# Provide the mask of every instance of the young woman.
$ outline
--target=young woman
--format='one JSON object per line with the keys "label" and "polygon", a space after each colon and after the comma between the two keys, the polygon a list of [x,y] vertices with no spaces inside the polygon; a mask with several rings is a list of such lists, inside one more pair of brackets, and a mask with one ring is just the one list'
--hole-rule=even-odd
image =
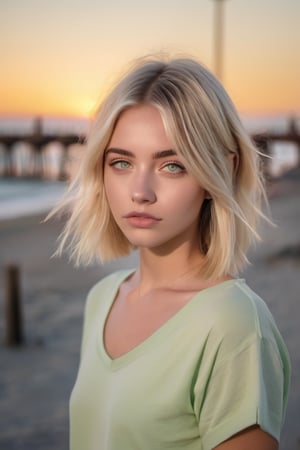
{"label": "young woman", "polygon": [[143,60],[120,81],[100,107],[87,141],[87,150],[78,175],[71,188],[71,213],[64,232],[60,250],[68,243],[76,262],[88,262],[96,256],[103,261],[128,254],[132,249],[139,249],[139,267],[135,270],[117,272],[100,281],[90,292],[86,306],[79,373],[71,398],[70,410],[71,450],[212,450],[277,450],[286,407],[290,372],[287,350],[271,315],[264,302],[237,275],[247,261],[246,252],[251,242],[257,238],[257,219],[263,216],[260,199],[265,197],[256,150],[242,126],[235,110],[224,89],[209,71],[196,61],[188,59],[165,60]]}

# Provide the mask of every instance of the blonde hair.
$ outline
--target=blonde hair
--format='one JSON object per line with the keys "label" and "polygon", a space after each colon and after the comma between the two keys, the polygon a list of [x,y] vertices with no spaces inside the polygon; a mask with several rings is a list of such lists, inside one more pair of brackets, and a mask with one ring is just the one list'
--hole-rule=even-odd
{"label": "blonde hair", "polygon": [[70,187],[67,197],[54,212],[70,207],[70,214],[61,237],[59,253],[67,246],[76,264],[88,263],[97,258],[103,262],[129,253],[134,248],[118,227],[112,215],[105,194],[103,179],[103,162],[104,152],[112,135],[117,120],[123,111],[135,105],[146,104],[156,107],[160,112],[168,138],[175,151],[183,157],[188,170],[199,180],[199,184],[209,193],[211,199],[205,201],[200,212],[199,241],[199,248],[205,259],[203,275],[209,280],[229,273],[234,274],[241,270],[247,261],[246,253],[251,243],[259,238],[257,231],[258,217],[265,217],[261,207],[262,199],[266,199],[260,168],[258,152],[245,130],[229,97],[220,83],[204,66],[192,59],[181,58],[172,60],[143,59],[119,82],[101,105],[96,115],[87,139],[87,149],[77,175]]}

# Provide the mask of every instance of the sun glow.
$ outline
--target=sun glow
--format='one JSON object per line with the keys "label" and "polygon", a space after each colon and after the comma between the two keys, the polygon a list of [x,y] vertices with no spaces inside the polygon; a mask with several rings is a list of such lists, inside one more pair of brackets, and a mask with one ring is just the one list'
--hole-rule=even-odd
{"label": "sun glow", "polygon": [[[1,6],[0,24],[1,30],[0,50],[1,58],[0,87],[0,114],[30,114],[73,115],[87,117],[92,116],[99,101],[118,73],[131,60],[145,54],[158,52],[176,54],[181,53],[195,56],[206,63],[213,60],[213,1],[188,0],[188,9],[183,2],[173,2],[170,10],[170,0],[161,3],[157,0],[146,3],[129,2],[126,7],[115,0],[105,3],[92,0],[88,9],[84,0],[77,0],[71,9],[68,1],[50,2],[46,7],[35,0],[26,0],[26,7],[17,0],[10,0]],[[299,56],[300,34],[299,22],[300,4],[299,0],[272,1],[272,13],[270,17],[270,2],[240,0],[225,2],[224,61],[224,84],[239,110],[290,113],[300,111],[300,60]]]}

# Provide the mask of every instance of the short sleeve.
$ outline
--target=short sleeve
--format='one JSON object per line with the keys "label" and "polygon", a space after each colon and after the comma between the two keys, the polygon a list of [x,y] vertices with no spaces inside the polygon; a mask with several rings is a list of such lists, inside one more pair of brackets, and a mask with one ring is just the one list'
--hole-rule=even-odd
{"label": "short sleeve", "polygon": [[[199,430],[204,450],[210,450],[225,440],[242,430],[252,425],[257,424],[265,431],[279,440],[285,412],[285,372],[280,354],[271,342],[263,338],[256,337],[253,341],[239,347],[234,354],[229,355],[218,363],[212,368],[204,393],[202,387],[195,385],[195,411],[199,421]],[[200,395],[197,399],[197,390]]]}

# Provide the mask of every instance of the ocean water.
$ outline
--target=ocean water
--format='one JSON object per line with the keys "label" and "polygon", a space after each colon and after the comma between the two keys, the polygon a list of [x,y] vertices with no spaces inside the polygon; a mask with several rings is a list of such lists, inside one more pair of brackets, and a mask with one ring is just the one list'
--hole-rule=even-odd
{"label": "ocean water", "polygon": [[[62,148],[56,143],[49,144],[45,150],[43,164],[46,179],[40,180],[30,177],[33,169],[30,165],[32,161],[30,148],[24,144],[18,142],[13,150],[13,161],[16,172],[24,177],[8,178],[1,176],[3,172],[5,155],[4,148],[0,146],[0,220],[20,217],[49,211],[59,200],[63,195],[67,186],[65,182],[56,181],[60,168],[60,163],[63,156]],[[270,165],[271,174],[276,177],[297,164],[299,156],[298,150],[295,144],[291,143],[276,142],[271,148],[272,158]],[[286,132],[288,125],[288,117],[268,117],[246,116],[242,118],[247,130],[251,133],[261,133],[269,131]],[[43,131],[53,133],[73,133],[83,134],[88,126],[87,121],[81,120],[66,121],[50,119],[43,122]],[[0,118],[0,133],[31,133],[33,125],[33,119],[8,119]],[[69,150],[69,159],[66,168],[70,177],[76,171],[84,146],[74,145]],[[297,121],[298,130],[300,128],[300,117]]]}
{"label": "ocean water", "polygon": [[63,195],[66,189],[66,183],[57,181],[32,179],[12,178],[0,178],[0,220],[13,219],[25,216],[33,215],[41,213],[47,213],[59,200]]}

